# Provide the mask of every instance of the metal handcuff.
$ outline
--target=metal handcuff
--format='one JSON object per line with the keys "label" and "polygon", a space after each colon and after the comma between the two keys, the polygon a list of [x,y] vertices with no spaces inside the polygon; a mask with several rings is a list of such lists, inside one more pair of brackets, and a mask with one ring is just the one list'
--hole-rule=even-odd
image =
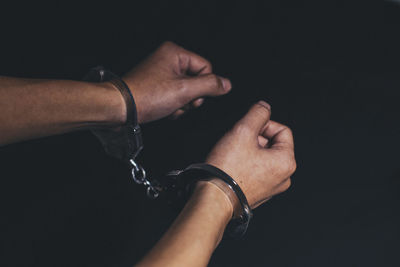
{"label": "metal handcuff", "polygon": [[95,130],[93,132],[99,139],[107,153],[117,158],[130,165],[132,169],[131,172],[133,180],[138,184],[143,184],[146,188],[146,193],[148,197],[153,199],[158,197],[160,192],[147,177],[145,169],[136,161],[136,158],[143,148],[143,142],[141,129],[138,123],[135,101],[128,87],[123,80],[113,73],[98,65],[98,67],[92,68],[83,79],[84,81],[95,82],[111,82],[121,93],[127,105],[127,122],[117,130]]}
{"label": "metal handcuff", "polygon": [[177,201],[187,198],[189,192],[191,187],[196,181],[209,179],[212,177],[216,177],[224,181],[228,186],[236,195],[241,206],[241,212],[240,216],[233,218],[227,227],[227,231],[231,237],[238,238],[242,237],[246,232],[249,222],[252,217],[252,212],[245,196],[237,183],[231,177],[221,170],[211,165],[205,164],[193,164],[182,170],[177,170],[169,172],[165,176],[158,179],[149,179],[144,168],[136,161],[136,158],[143,148],[143,142],[141,129],[138,123],[135,101],[129,88],[121,78],[101,66],[99,66],[90,70],[88,74],[84,77],[84,81],[95,82],[111,82],[121,93],[127,106],[127,122],[122,126],[115,130],[94,130],[93,132],[99,139],[107,153],[125,162],[131,166],[131,172],[134,182],[145,186],[147,196],[152,199],[158,198],[161,192],[168,194]]}

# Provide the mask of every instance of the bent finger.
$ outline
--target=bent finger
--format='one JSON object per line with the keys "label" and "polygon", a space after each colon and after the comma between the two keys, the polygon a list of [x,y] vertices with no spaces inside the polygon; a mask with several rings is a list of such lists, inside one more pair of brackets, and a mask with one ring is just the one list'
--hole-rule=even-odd
{"label": "bent finger", "polygon": [[213,74],[207,74],[203,75],[189,78],[184,78],[184,89],[181,93],[186,103],[191,101],[194,99],[201,98],[205,96],[217,96],[225,94],[229,92],[231,88],[231,84],[229,80],[225,78],[217,76]]}
{"label": "bent finger", "polygon": [[260,135],[258,137],[258,142],[261,147],[264,148],[268,145],[269,140],[266,138]]}
{"label": "bent finger", "polygon": [[239,122],[239,124],[241,124],[249,128],[256,136],[260,135],[260,134],[262,130],[267,124],[270,118],[271,112],[271,108],[269,104],[264,101],[259,101],[259,102],[253,105],[248,112]]}
{"label": "bent finger", "polygon": [[190,74],[197,75],[201,75],[208,74],[212,73],[212,64],[206,59],[197,54],[182,47],[176,45],[178,48],[179,53],[179,57],[186,57],[187,63],[188,63],[187,68],[187,72]]}
{"label": "bent finger", "polygon": [[275,121],[270,120],[263,130],[261,134],[264,137],[270,140],[270,147],[273,148],[287,148],[292,149],[294,148],[294,144],[293,135],[291,129],[288,127]]}
{"label": "bent finger", "polygon": [[195,108],[197,108],[201,106],[204,102],[204,98],[199,98],[197,99],[193,101],[192,101],[191,105]]}
{"label": "bent finger", "polygon": [[170,119],[175,120],[182,116],[185,112],[185,110],[181,109],[179,109],[177,110],[169,116]]}

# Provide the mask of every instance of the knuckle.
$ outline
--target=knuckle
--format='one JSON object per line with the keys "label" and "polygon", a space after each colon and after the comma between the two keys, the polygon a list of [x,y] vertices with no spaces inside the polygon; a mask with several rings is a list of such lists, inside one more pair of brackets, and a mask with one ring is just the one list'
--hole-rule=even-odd
{"label": "knuckle", "polygon": [[287,127],[289,126],[283,124],[279,124],[279,130],[280,132],[284,132],[286,134],[284,135],[288,135],[292,136],[293,134],[291,128]]}
{"label": "knuckle", "polygon": [[296,171],[297,167],[297,164],[295,159],[293,158],[291,163],[290,165],[290,169],[289,167],[290,174],[292,174]]}
{"label": "knuckle", "polygon": [[294,173],[297,167],[297,164],[294,157],[293,152],[286,152],[288,153],[286,157],[284,158],[286,158],[285,163],[282,172],[288,175],[290,175]]}
{"label": "knuckle", "polygon": [[174,48],[178,46],[174,43],[170,41],[166,41],[164,42],[163,42],[159,48],[160,51],[165,52],[171,51]]}
{"label": "knuckle", "polygon": [[220,79],[216,76],[218,75],[212,74],[211,74],[208,76],[209,82],[211,86],[216,88],[220,86]]}
{"label": "knuckle", "polygon": [[291,184],[291,180],[290,178],[286,180],[284,184],[283,184],[281,188],[281,192],[285,192],[286,191],[290,188]]}
{"label": "knuckle", "polygon": [[169,41],[164,41],[161,46],[161,47],[165,48],[169,48],[175,46],[175,44],[173,42]]}
{"label": "knuckle", "polygon": [[286,128],[284,128],[290,136],[293,136],[293,132],[292,129],[287,126],[283,126]]}

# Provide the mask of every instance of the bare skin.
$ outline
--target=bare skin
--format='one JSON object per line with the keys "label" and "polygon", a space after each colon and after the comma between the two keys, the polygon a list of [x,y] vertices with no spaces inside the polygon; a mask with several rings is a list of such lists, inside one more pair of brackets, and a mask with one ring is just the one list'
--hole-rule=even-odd
{"label": "bare skin", "polygon": [[[92,83],[75,81],[27,79],[0,77],[0,145],[83,129],[119,127],[126,121],[126,110],[124,101],[118,90],[111,83]],[[137,105],[138,119],[140,123],[148,122],[168,116],[178,117],[191,107],[199,107],[203,102],[205,96],[216,96],[228,93],[232,87],[229,80],[211,73],[211,65],[207,60],[170,42],[166,42],[141,64],[126,74],[123,78],[131,89]]]}
{"label": "bare skin", "polygon": [[[0,77],[0,146],[30,139],[84,129],[114,129],[124,124],[126,120],[126,109],[124,101],[118,90],[110,83],[95,83],[61,80],[43,80]],[[293,149],[293,138],[290,129],[285,126],[270,120],[271,107],[266,103],[261,101],[253,106],[249,111],[215,146],[207,158],[206,162],[224,170],[238,182],[253,209],[275,195],[286,190],[290,185],[290,178],[296,167]],[[232,86],[228,79],[213,74],[211,64],[203,58],[170,42],[166,42],[149,57],[123,77],[131,90],[136,102],[139,122],[144,123],[167,117],[177,118],[190,109],[198,107],[204,102],[205,97],[223,95],[229,92]],[[154,247],[137,265],[142,266],[206,266],[214,250],[221,240],[225,227],[237,210],[238,204],[235,196],[224,183],[217,179],[206,182],[199,182],[185,207],[168,231]]]}
{"label": "bare skin", "polygon": [[40,137],[63,133],[81,129],[90,129],[94,127],[110,127],[117,126],[123,123],[124,119],[123,114],[124,111],[123,100],[117,90],[108,84],[99,84],[71,81],[62,81],[27,79],[23,79],[0,77],[0,145],[7,144]]}
{"label": "bare skin", "polygon": [[291,181],[290,177],[294,172],[296,168],[296,164],[294,154],[294,145],[292,133],[288,127],[274,121],[270,120],[271,108],[267,103],[261,101],[252,107],[246,115],[218,142],[209,155],[206,161],[211,164],[218,167],[234,177],[245,194],[251,207],[255,208],[273,196],[287,190],[290,186]]}
{"label": "bare skin", "polygon": [[170,42],[165,42],[158,50],[123,77],[132,90],[134,98],[137,103],[137,109],[140,123],[152,121],[165,117],[171,114],[175,119],[192,107],[199,107],[203,102],[205,96],[217,96],[227,94],[232,88],[231,82],[227,79],[216,75],[212,73],[212,67],[209,61]]}
{"label": "bare skin", "polygon": [[232,216],[232,207],[230,201],[220,189],[211,183],[205,182],[198,185],[195,191],[183,210],[169,229],[156,245],[136,266],[206,266],[214,250],[217,246],[221,239],[225,228]]}
{"label": "bare skin", "polygon": [[[292,133],[288,127],[270,120],[270,106],[264,102],[259,102],[253,106],[245,116],[218,142],[209,155],[206,162],[218,167],[228,173],[238,182],[245,194],[252,208],[257,207],[275,195],[287,190],[290,185],[290,176],[295,171],[296,165],[294,157],[294,147]],[[239,205],[226,194],[227,188],[220,188],[225,185],[220,183],[216,185],[212,182],[199,182],[193,195],[171,227],[162,238],[137,266],[206,266],[214,250],[220,242],[222,235],[227,224],[232,217],[234,209]]]}

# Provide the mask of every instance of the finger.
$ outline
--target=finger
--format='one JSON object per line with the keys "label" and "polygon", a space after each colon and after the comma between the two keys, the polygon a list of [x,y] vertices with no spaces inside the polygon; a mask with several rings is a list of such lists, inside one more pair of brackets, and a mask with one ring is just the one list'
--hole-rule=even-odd
{"label": "finger", "polygon": [[187,71],[189,73],[200,75],[208,74],[212,73],[212,65],[209,61],[202,57],[192,52],[185,50],[188,54],[189,58],[189,63]]}
{"label": "finger", "polygon": [[186,111],[190,110],[191,109],[200,107],[203,104],[204,100],[203,98],[198,98],[200,99],[197,99],[177,110],[169,116],[170,119],[175,120],[179,118],[186,113]]}
{"label": "finger", "polygon": [[182,73],[194,75],[199,75],[212,73],[212,66],[209,61],[193,52],[189,51],[178,45],[169,41],[165,41],[160,47],[157,51],[161,54],[166,54],[173,55],[175,58],[177,55],[179,62],[179,68]]}
{"label": "finger", "polygon": [[277,122],[271,120],[271,122],[270,120],[264,129],[263,128],[262,136],[270,140],[270,147],[273,148],[286,148],[293,149],[294,147],[294,143],[293,136],[292,132],[289,127],[286,126]]}
{"label": "finger", "polygon": [[266,138],[260,135],[258,137],[258,142],[261,147],[264,148],[268,145],[269,140]]}
{"label": "finger", "polygon": [[181,109],[179,109],[170,115],[170,119],[174,120],[177,119],[182,116],[185,112],[185,110]]}
{"label": "finger", "polygon": [[189,103],[180,108],[180,110],[186,111],[185,112],[190,110],[191,109],[192,109],[191,103]]}
{"label": "finger", "polygon": [[204,98],[199,98],[197,99],[193,101],[192,101],[191,105],[195,108],[197,108],[201,106],[204,102]]}
{"label": "finger", "polygon": [[185,64],[181,66],[186,70],[186,73],[196,75],[212,74],[212,64],[206,59],[200,56],[193,52],[187,50],[181,47],[179,47],[179,54],[180,62]]}
{"label": "finger", "polygon": [[259,101],[259,102],[253,105],[248,112],[239,122],[239,124],[245,125],[247,127],[251,129],[254,134],[258,136],[262,131],[262,130],[266,125],[270,118],[271,112],[271,108],[269,104],[263,101]]}
{"label": "finger", "polygon": [[194,99],[200,98],[206,96],[217,96],[222,95],[228,93],[231,89],[231,84],[229,80],[225,78],[220,77],[213,74],[204,75],[193,77],[183,79],[184,83],[182,92],[181,90],[182,96],[186,104]]}

